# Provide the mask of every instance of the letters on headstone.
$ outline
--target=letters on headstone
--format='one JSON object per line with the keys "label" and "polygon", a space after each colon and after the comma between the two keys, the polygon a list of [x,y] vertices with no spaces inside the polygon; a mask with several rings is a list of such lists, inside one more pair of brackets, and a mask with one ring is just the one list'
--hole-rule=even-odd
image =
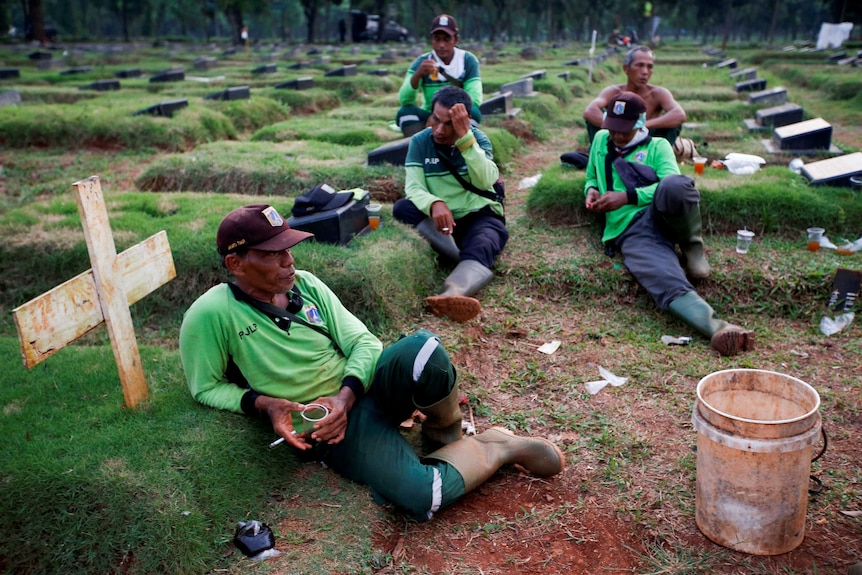
{"label": "letters on headstone", "polygon": [[93,176],[74,185],[92,268],[39,296],[12,311],[18,334],[25,367],[31,368],[103,323],[107,327],[127,407],[133,407],[147,397],[147,388],[130,313],[129,306],[175,277],[176,273],[166,233],[162,231],[117,255],[98,176]]}

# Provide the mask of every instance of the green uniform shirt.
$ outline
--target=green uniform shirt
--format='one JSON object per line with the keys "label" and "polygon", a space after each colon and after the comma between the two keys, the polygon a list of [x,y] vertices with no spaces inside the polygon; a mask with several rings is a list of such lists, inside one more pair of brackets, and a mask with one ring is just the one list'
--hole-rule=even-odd
{"label": "green uniform shirt", "polygon": [[[411,138],[405,162],[405,196],[421,211],[430,216],[431,205],[438,200],[445,202],[456,220],[489,205],[497,215],[504,216],[503,205],[465,189],[439,159],[433,142],[431,129],[427,128]],[[493,185],[499,177],[499,171],[493,160],[492,145],[486,135],[479,129],[474,128],[456,142],[452,162],[460,175],[479,189],[493,191]]]}
{"label": "green uniform shirt", "polygon": [[[180,333],[180,353],[188,385],[194,399],[209,406],[241,413],[241,398],[248,390],[227,379],[225,372],[231,357],[249,383],[252,390],[263,395],[305,403],[323,396],[337,395],[346,376],[357,377],[367,391],[370,386],[375,366],[382,349],[380,341],[368,331],[364,324],[346,309],[335,294],[322,282],[309,272],[296,270],[296,284],[303,298],[303,308],[295,315],[328,331],[332,339],[294,321],[286,333],[265,314],[247,303],[237,300],[227,284],[220,284],[210,289],[192,304],[185,314]],[[332,344],[334,339],[344,355]]]}
{"label": "green uniform shirt", "polygon": [[[662,138],[651,138],[646,144],[634,147],[623,157],[627,161],[647,165],[655,170],[659,180],[668,175],[680,173],[673,150],[669,142]],[[592,188],[596,188],[601,195],[611,191],[623,192],[627,189],[614,168],[612,171],[613,188],[608,190],[605,174],[605,159],[608,155],[608,144],[609,132],[601,129],[596,135],[591,146],[589,162],[586,171],[585,195]],[[627,204],[615,210],[606,213],[606,222],[602,241],[606,242],[615,238],[625,230],[639,211],[651,204],[658,182],[645,187],[637,188],[638,205]]]}
{"label": "green uniform shirt", "polygon": [[[411,78],[423,61],[429,58],[431,51],[418,57],[411,65],[406,74],[399,92],[399,101],[402,106],[416,105],[417,95],[421,92],[423,99],[422,108],[431,113],[431,102],[436,91],[445,86],[453,85],[440,73],[436,82],[426,75],[420,79],[418,89],[412,87]],[[464,61],[463,74],[456,79],[463,83],[463,88],[470,96],[474,106],[478,107],[483,102],[483,88],[479,68],[479,61],[472,53],[456,48],[456,52],[453,58],[459,57],[463,54]]]}

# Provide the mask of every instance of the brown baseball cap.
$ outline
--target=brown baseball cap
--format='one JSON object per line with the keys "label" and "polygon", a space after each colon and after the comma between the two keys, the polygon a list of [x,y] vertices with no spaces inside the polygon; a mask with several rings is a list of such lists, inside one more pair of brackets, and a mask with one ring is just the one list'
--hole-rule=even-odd
{"label": "brown baseball cap", "polygon": [[602,128],[617,132],[629,132],[633,130],[641,115],[646,112],[646,105],[643,99],[635,93],[625,91],[612,98],[607,108],[606,116],[602,124]]}
{"label": "brown baseball cap", "polygon": [[438,31],[443,31],[452,36],[458,35],[458,28],[457,21],[450,15],[442,14],[437,16],[432,20],[430,34],[433,34]]}
{"label": "brown baseball cap", "polygon": [[292,247],[304,240],[313,236],[313,234],[290,228],[286,221],[275,208],[266,204],[251,204],[236,209],[229,213],[220,223],[217,233],[217,247],[219,254],[224,256],[241,248],[246,249],[256,249],[266,251],[281,251]]}

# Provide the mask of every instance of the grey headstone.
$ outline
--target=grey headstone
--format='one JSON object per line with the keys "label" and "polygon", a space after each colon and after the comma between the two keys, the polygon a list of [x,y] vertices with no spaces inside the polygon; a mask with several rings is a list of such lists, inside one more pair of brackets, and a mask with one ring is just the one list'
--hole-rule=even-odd
{"label": "grey headstone", "polygon": [[276,89],[283,89],[304,90],[308,89],[313,88],[313,77],[304,77],[288,81],[277,84],[275,86]]}
{"label": "grey headstone", "polygon": [[522,78],[531,78],[535,80],[544,80],[546,77],[546,70],[538,70],[524,75],[523,74]]}
{"label": "grey headstone", "polygon": [[259,66],[255,68],[250,72],[253,74],[268,74],[277,72],[277,64],[264,64],[266,65]]}
{"label": "grey headstone", "polygon": [[249,86],[240,86],[228,88],[219,92],[209,94],[205,96],[205,99],[212,100],[233,101],[231,100],[250,99],[250,91]]}
{"label": "grey headstone", "polygon": [[88,90],[103,91],[107,91],[120,90],[120,84],[119,80],[113,79],[103,80],[96,81],[86,85],[80,86],[79,89]]}
{"label": "grey headstone", "polygon": [[135,68],[137,69],[132,69],[117,71],[114,75],[119,78],[125,79],[129,78],[133,78],[142,76],[142,70]]}
{"label": "grey headstone", "polygon": [[765,90],[767,85],[766,79],[760,78],[755,79],[747,80],[735,83],[735,89],[737,93],[747,91],[756,91]]}
{"label": "grey headstone", "polygon": [[328,71],[323,76],[336,76],[340,77],[355,76],[357,75],[357,65],[346,65],[336,69]]}
{"label": "grey headstone", "polygon": [[487,99],[481,103],[479,107],[480,111],[483,115],[502,114],[510,114],[513,109],[513,96],[512,92],[505,92],[492,95]]}
{"label": "grey headstone", "polygon": [[858,57],[853,56],[851,57],[845,58],[837,61],[838,66],[839,65],[848,65],[855,66],[857,65],[859,61]]}
{"label": "grey headstone", "polygon": [[705,54],[712,56],[723,56],[724,53],[722,49],[709,46],[705,46],[701,51]]}
{"label": "grey headstone", "polygon": [[829,150],[831,145],[832,126],[822,118],[816,118],[811,120],[785,125],[774,129],[773,142],[780,150]]}
{"label": "grey headstone", "polygon": [[16,105],[21,104],[21,97],[20,93],[16,90],[8,90],[0,92],[0,107],[3,107],[11,105]]}
{"label": "grey headstone", "polygon": [[312,64],[321,65],[326,65],[330,64],[331,60],[330,56],[323,55],[325,56],[321,56],[312,62],[314,63]]}
{"label": "grey headstone", "polygon": [[850,186],[850,178],[854,176],[862,176],[862,152],[857,152],[804,164],[800,173],[815,185]]}
{"label": "grey headstone", "polygon": [[183,69],[170,69],[154,75],[149,78],[149,82],[166,82],[183,81],[185,77]]}
{"label": "grey headstone", "polygon": [[0,69],[0,79],[4,79],[19,78],[20,74],[19,69],[15,68],[7,68],[3,69]]}
{"label": "grey headstone", "polygon": [[779,127],[803,121],[803,108],[797,104],[791,103],[784,104],[759,110],[755,113],[755,118],[758,124],[765,127]]}
{"label": "grey headstone", "polygon": [[165,101],[133,113],[134,116],[141,115],[152,115],[166,117],[170,118],[178,110],[188,106],[188,99],[176,99],[178,100]]}
{"label": "grey headstone", "polygon": [[523,78],[514,82],[508,83],[501,86],[500,91],[502,93],[509,91],[516,97],[533,97],[538,94],[533,89],[533,78]]}
{"label": "grey headstone", "polygon": [[756,105],[764,105],[768,106],[784,104],[787,100],[787,90],[781,86],[773,88],[750,93],[748,99],[749,104]]}
{"label": "grey headstone", "polygon": [[75,67],[64,70],[59,73],[62,75],[73,75],[91,72],[93,67],[87,66],[81,67]]}
{"label": "grey headstone", "polygon": [[217,66],[218,60],[213,57],[204,56],[202,57],[196,58],[193,62],[194,69],[199,70],[208,70]]}
{"label": "grey headstone", "polygon": [[383,145],[368,153],[367,162],[368,166],[385,164],[400,165],[404,165],[411,137],[407,137]]}
{"label": "grey headstone", "polygon": [[738,81],[757,79],[757,72],[756,68],[752,68],[748,67],[750,68],[739,69],[731,71],[729,75],[731,79]]}
{"label": "grey headstone", "polygon": [[738,64],[736,59],[729,59],[718,62],[715,66],[720,69],[725,68],[736,69]]}

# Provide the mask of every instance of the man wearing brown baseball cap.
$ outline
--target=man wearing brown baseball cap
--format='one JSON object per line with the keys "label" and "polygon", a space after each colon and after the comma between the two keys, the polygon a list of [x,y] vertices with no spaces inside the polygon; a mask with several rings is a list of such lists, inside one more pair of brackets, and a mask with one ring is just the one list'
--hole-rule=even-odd
{"label": "man wearing brown baseball cap", "polygon": [[[423,522],[492,476],[501,465],[518,464],[537,475],[550,476],[561,472],[566,464],[562,452],[547,439],[519,437],[504,429],[492,428],[473,437],[463,438],[455,368],[437,335],[421,329],[382,349],[381,343],[323,282],[308,271],[297,270],[291,249],[312,235],[291,229],[273,206],[256,203],[235,209],[222,220],[215,238],[218,250],[234,281],[212,287],[192,304],[185,314],[180,333],[180,353],[189,389],[196,402],[217,408],[269,419],[278,438],[270,447],[285,443],[305,458],[321,461],[344,477],[370,486],[378,500],[385,499]],[[426,415],[421,431],[430,452],[422,458],[399,432],[398,425],[418,409]],[[311,406],[325,415],[310,424],[301,415]]]}
{"label": "man wearing brown baseball cap", "polygon": [[[708,276],[710,270],[704,251],[699,193],[690,177],[681,175],[670,143],[666,139],[651,136],[646,125],[647,105],[638,94],[623,91],[608,101],[606,117],[592,144],[586,172],[585,192],[587,209],[606,218],[602,238],[609,256],[621,252],[625,266],[652,297],[655,303],[710,339],[711,346],[722,355],[728,356],[754,348],[754,337],[750,331],[717,318],[711,306],[698,295],[688,277],[699,279]],[[677,254],[676,245],[680,247],[683,262]]]}
{"label": "man wearing brown baseball cap", "polygon": [[[440,14],[433,19],[430,28],[432,51],[421,55],[412,63],[406,74],[399,92],[399,99],[401,106],[396,115],[396,122],[405,136],[410,136],[425,128],[431,113],[431,102],[436,91],[445,86],[452,85],[464,89],[470,96],[473,104],[469,112],[471,118],[476,124],[482,120],[479,106],[483,100],[483,90],[478,59],[471,53],[456,47],[459,40],[459,27],[455,18],[447,14]],[[422,102],[416,101],[421,93]]]}

